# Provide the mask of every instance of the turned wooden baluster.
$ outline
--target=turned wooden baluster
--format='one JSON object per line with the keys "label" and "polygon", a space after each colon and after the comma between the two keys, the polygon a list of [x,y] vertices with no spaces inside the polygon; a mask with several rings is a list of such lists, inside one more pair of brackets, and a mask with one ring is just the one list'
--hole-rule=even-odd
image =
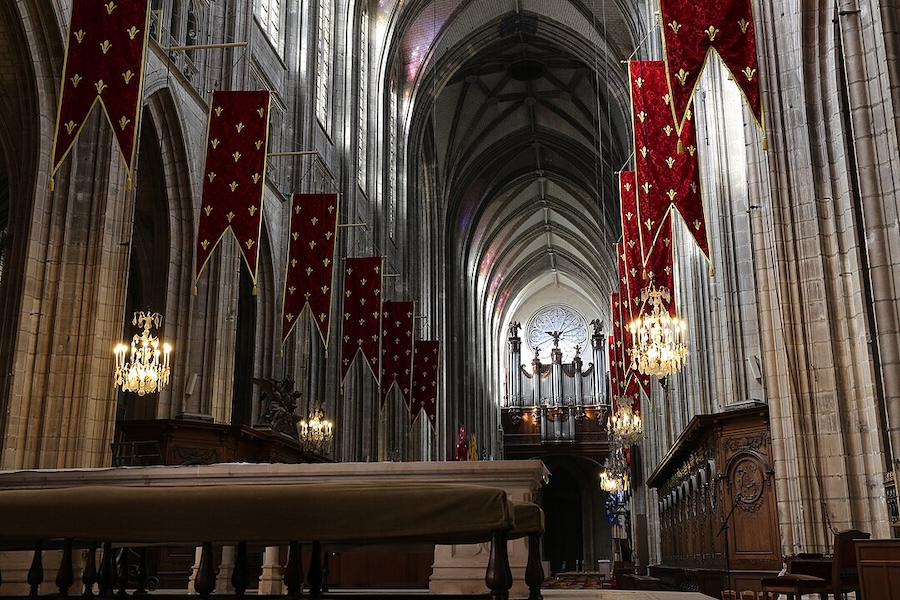
{"label": "turned wooden baluster", "polygon": [[30,587],[29,597],[38,597],[38,588],[43,581],[42,548],[42,541],[35,542],[35,547],[33,559],[27,575],[27,582]]}
{"label": "turned wooden baluster", "polygon": [[303,572],[301,556],[301,544],[293,540],[289,545],[289,550],[287,562],[284,571],[283,580],[288,592],[287,597],[293,599],[300,599],[302,592],[303,576]]}
{"label": "turned wooden baluster", "polygon": [[60,596],[65,599],[68,595],[68,591],[74,582],[74,574],[72,562],[72,545],[73,543],[71,539],[66,539],[61,560],[56,577],[55,582],[59,590]]}
{"label": "turned wooden baluster", "polygon": [[544,574],[540,557],[539,534],[532,534],[528,536],[528,556],[525,573],[525,582],[529,590],[528,600],[543,600],[540,588],[544,578]]}
{"label": "turned wooden baluster", "polygon": [[94,598],[93,586],[97,581],[96,552],[97,542],[92,542],[85,557],[85,564],[82,573],[82,582],[84,586],[84,590],[81,597],[85,600],[89,600]]}
{"label": "turned wooden baluster", "polygon": [[321,543],[315,540],[312,545],[312,553],[308,575],[308,579],[310,594],[310,598],[317,599],[322,597],[322,591],[323,573],[321,557]]}
{"label": "turned wooden baluster", "polygon": [[137,588],[133,594],[134,595],[146,595],[147,593],[145,586],[148,576],[147,553],[147,548],[141,547],[139,554],[139,559],[137,569],[135,574],[136,576],[136,584]]}
{"label": "turned wooden baluster", "polygon": [[115,593],[115,596],[120,597],[127,596],[128,570],[128,562],[129,552],[128,548],[124,547],[118,551],[116,559],[115,580],[118,585],[118,589]]}
{"label": "turned wooden baluster", "polygon": [[512,584],[512,580],[509,568],[508,555],[506,551],[506,531],[494,531],[492,535],[489,559],[485,577],[485,582],[490,591],[491,600],[505,600],[508,596],[508,591]]}
{"label": "turned wooden baluster", "polygon": [[231,584],[238,598],[243,598],[250,581],[249,570],[249,565],[247,551],[247,542],[239,542],[237,546],[234,562],[234,566],[231,579]]}
{"label": "turned wooden baluster", "polygon": [[212,546],[212,542],[203,542],[200,561],[195,575],[194,586],[195,591],[199,594],[202,599],[208,599],[215,589],[216,580],[216,576],[213,565]]}
{"label": "turned wooden baluster", "polygon": [[112,596],[114,590],[115,574],[113,555],[113,551],[111,542],[104,542],[98,578],[99,595],[104,598],[108,598]]}

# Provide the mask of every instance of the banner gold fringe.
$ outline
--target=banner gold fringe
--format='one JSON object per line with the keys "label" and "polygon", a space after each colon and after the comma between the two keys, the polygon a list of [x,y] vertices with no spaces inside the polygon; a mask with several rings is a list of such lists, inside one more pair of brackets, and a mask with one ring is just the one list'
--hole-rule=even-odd
{"label": "banner gold fringe", "polygon": [[677,143],[677,152],[678,154],[682,154],[684,153],[684,149],[683,142],[679,139]]}
{"label": "banner gold fringe", "polygon": [[764,135],[761,142],[761,147],[763,151],[768,151],[768,145],[767,136]]}
{"label": "banner gold fringe", "polygon": [[49,178],[48,187],[48,191],[50,192],[54,192],[55,187],[53,175]]}
{"label": "banner gold fringe", "polygon": [[257,286],[255,283],[252,290],[252,295],[255,296],[257,295]]}
{"label": "banner gold fringe", "polygon": [[132,191],[132,179],[130,174],[129,172],[126,179],[126,183],[125,187],[126,191]]}
{"label": "banner gold fringe", "polygon": [[198,289],[196,285],[193,288],[193,296],[198,296]]}

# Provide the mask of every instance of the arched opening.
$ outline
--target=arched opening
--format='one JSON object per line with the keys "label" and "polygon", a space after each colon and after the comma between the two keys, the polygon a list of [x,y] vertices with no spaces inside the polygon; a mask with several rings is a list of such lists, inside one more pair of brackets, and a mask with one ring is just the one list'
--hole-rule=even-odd
{"label": "arched opening", "polygon": [[577,479],[567,467],[561,466],[554,471],[549,484],[543,490],[543,507],[546,519],[544,541],[544,559],[549,561],[552,574],[569,570],[575,570],[577,562],[583,559],[583,531],[581,490]]}

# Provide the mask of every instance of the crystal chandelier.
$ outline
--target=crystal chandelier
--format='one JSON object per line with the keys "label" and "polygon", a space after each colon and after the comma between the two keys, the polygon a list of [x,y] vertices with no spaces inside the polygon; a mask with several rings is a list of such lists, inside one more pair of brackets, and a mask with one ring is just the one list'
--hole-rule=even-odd
{"label": "crystal chandelier", "polygon": [[654,375],[660,379],[682,368],[688,352],[685,341],[686,323],[676,316],[670,316],[664,305],[670,302],[670,294],[668,289],[651,287],[643,290],[642,298],[645,304],[649,301],[652,306],[650,314],[644,318],[639,317],[628,324],[632,336],[631,367],[647,375]]}
{"label": "crystal chandelier", "polygon": [[620,397],[616,399],[616,411],[610,416],[610,428],[613,439],[617,440],[624,446],[629,446],[637,443],[641,440],[643,432],[640,414],[634,409],[633,400],[629,397]]}
{"label": "crystal chandelier", "polygon": [[168,384],[170,373],[169,359],[172,347],[166,342],[160,351],[160,340],[149,332],[152,327],[159,327],[163,318],[160,314],[140,311],[134,314],[132,324],[143,328],[142,334],[134,334],[130,347],[130,361],[126,362],[126,355],[129,349],[125,343],[118,344],[114,350],[116,358],[115,377],[115,385],[128,392],[135,392],[140,396],[160,391]]}
{"label": "crystal chandelier", "polygon": [[332,440],[333,434],[333,423],[326,419],[320,403],[315,403],[310,408],[308,412],[308,418],[300,421],[297,425],[299,438],[304,447],[308,450],[320,453],[328,443]]}
{"label": "crystal chandelier", "polygon": [[619,486],[618,480],[611,475],[606,469],[600,473],[600,488],[607,492],[611,493],[617,490]]}

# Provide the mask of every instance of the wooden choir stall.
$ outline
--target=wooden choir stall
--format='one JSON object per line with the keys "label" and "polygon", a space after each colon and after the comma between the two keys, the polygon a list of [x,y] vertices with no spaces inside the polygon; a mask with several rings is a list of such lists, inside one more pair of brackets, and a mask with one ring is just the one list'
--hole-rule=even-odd
{"label": "wooden choir stall", "polygon": [[698,592],[721,598],[721,590],[760,590],[760,578],[776,574],[782,567],[782,558],[777,520],[772,451],[767,405],[759,402],[746,402],[722,413],[695,416],[647,481],[648,486],[657,490],[661,537],[661,564],[650,566],[650,574],[661,579],[666,588]]}

